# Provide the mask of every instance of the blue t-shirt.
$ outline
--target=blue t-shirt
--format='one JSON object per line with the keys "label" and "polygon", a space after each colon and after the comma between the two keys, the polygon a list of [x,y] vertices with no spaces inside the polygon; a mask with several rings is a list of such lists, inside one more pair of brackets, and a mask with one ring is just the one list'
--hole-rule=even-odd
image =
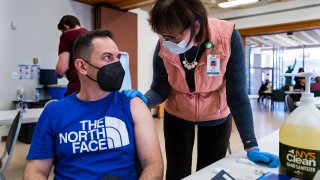
{"label": "blue t-shirt", "polygon": [[104,98],[96,101],[83,101],[78,99],[75,93],[57,102],[51,104],[46,107],[40,117],[33,136],[32,143],[27,158],[28,160],[45,159],[53,158],[55,167],[54,171],[55,175],[55,179],[99,179],[109,175],[118,176],[124,179],[138,179],[136,161],[136,153],[132,115],[130,109],[130,99],[118,92],[113,92]]}

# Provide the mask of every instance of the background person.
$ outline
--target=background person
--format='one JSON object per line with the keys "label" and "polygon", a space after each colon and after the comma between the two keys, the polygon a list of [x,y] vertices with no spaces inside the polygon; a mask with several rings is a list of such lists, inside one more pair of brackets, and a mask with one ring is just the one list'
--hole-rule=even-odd
{"label": "background person", "polygon": [[311,83],[310,87],[311,91],[320,91],[320,76],[317,76],[315,79],[315,83]]}
{"label": "background person", "polygon": [[271,90],[270,85],[270,81],[267,79],[266,79],[264,84],[261,85],[259,89],[258,94],[259,96],[257,101],[258,101],[259,104],[261,98],[262,103],[263,101],[266,97],[267,97],[265,93],[265,91],[270,90]]}
{"label": "background person", "polygon": [[50,104],[45,108],[38,121],[27,158],[27,162],[23,178],[27,180],[42,179],[47,179],[53,164],[54,166],[55,179],[99,179],[109,177],[119,177],[123,179],[138,179],[137,162],[137,154],[143,169],[140,179],[157,179],[162,180],[163,172],[163,163],[158,138],[150,111],[144,103],[138,98],[129,99],[117,91],[121,88],[122,81],[125,73],[118,59],[119,53],[118,47],[112,39],[110,31],[96,30],[79,37],[74,46],[75,66],[77,70],[81,84],[81,89],[79,93],[75,93],[57,102]]}
{"label": "background person", "polygon": [[74,16],[70,15],[66,15],[61,18],[61,19],[58,25],[58,29],[63,33],[60,37],[59,48],[58,52],[59,56],[58,61],[56,65],[56,75],[59,79],[66,75],[66,79],[67,78],[69,82],[67,87],[67,91],[65,94],[65,96],[72,94],[74,92],[78,92],[80,89],[80,82],[77,73],[76,69],[72,60],[73,57],[72,48],[75,41],[79,36],[88,32],[88,30],[84,28],[82,28],[79,19]]}
{"label": "background person", "polygon": [[[295,82],[294,89],[299,89],[304,90],[305,88],[305,77],[296,77],[298,76],[294,77]],[[304,72],[304,68],[300,67],[302,68],[299,68],[298,73]]]}
{"label": "background person", "polygon": [[[149,20],[152,30],[160,36],[154,55],[153,64],[153,81],[150,89],[145,95],[148,100],[148,106],[151,107],[165,101],[164,128],[165,146],[167,161],[166,179],[181,179],[191,174],[192,155],[195,133],[195,126],[198,126],[197,171],[225,157],[229,142],[232,126],[232,114],[240,134],[244,147],[248,152],[249,159],[255,162],[265,162],[271,167],[278,167],[278,157],[268,153],[260,152],[254,132],[252,112],[246,89],[245,62],[241,38],[233,23],[228,22],[208,17],[205,7],[199,0],[157,0],[150,12]],[[219,76],[207,76],[207,64],[208,56],[212,58],[214,54],[220,59]],[[135,90],[124,92],[128,96],[140,95]]]}

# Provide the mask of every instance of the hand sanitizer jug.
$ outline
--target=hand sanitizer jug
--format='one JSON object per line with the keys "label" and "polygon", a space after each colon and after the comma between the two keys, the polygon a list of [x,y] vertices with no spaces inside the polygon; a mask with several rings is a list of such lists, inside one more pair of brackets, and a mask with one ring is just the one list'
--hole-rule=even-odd
{"label": "hand sanitizer jug", "polygon": [[319,109],[315,106],[313,93],[310,93],[310,79],[313,75],[313,73],[307,73],[291,74],[292,73],[284,75],[306,77],[306,90],[302,94],[302,96],[300,100],[301,104],[290,114],[288,118],[283,124],[280,129],[280,138],[279,151],[280,163],[279,170],[280,174],[303,179],[306,180],[313,179],[316,174],[320,172],[320,113]]}

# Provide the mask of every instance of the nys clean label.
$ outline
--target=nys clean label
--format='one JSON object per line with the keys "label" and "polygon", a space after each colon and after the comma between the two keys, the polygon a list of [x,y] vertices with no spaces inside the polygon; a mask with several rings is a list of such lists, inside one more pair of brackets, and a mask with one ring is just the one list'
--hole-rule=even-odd
{"label": "nys clean label", "polygon": [[298,148],[290,146],[280,143],[280,150],[279,154],[280,158],[280,166],[279,168],[280,174],[298,178],[305,179],[305,180],[312,179],[320,168],[319,163],[320,165],[320,155],[319,157],[320,152],[318,151],[306,149]]}

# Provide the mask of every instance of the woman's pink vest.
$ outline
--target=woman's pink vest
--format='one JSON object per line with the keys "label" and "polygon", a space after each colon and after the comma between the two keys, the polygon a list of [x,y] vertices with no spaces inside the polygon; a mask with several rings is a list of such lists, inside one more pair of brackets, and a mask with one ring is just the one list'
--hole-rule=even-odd
{"label": "woman's pink vest", "polygon": [[[164,104],[165,108],[170,114],[183,119],[196,122],[201,121],[217,120],[226,117],[230,112],[229,108],[226,101],[226,81],[225,74],[227,65],[231,52],[231,38],[234,26],[233,23],[212,18],[208,18],[208,39],[215,44],[214,49],[206,49],[199,61],[198,65],[196,66],[194,75],[195,81],[195,92],[190,92],[185,77],[185,71],[180,62],[179,55],[172,54],[164,48],[162,42],[159,56],[163,59],[166,70],[168,74],[168,80],[171,86],[171,89],[168,97]],[[206,66],[207,54],[211,54],[214,53],[220,57],[220,76],[207,76],[206,72],[207,64]]]}

